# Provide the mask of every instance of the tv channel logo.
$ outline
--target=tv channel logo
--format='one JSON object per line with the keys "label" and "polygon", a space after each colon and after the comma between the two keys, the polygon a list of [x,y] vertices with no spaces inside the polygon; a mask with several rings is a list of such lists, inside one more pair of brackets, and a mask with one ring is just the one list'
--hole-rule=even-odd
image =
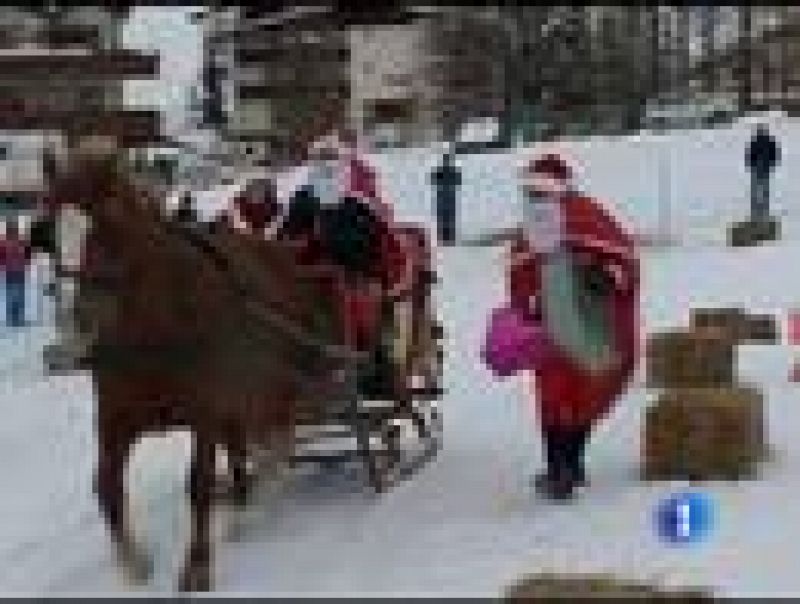
{"label": "tv channel logo", "polygon": [[657,533],[660,538],[668,543],[677,545],[698,543],[708,538],[714,527],[716,514],[714,500],[704,493],[691,491],[674,494],[662,500],[656,508],[655,520]]}

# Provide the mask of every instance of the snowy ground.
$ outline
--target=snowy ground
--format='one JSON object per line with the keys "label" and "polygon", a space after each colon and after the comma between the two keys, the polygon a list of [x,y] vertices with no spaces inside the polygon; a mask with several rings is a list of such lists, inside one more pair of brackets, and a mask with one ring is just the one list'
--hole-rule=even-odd
{"label": "snowy ground", "polygon": [[[796,388],[785,380],[792,352],[788,346],[743,347],[740,362],[742,376],[766,388],[770,438],[778,454],[758,481],[707,486],[719,502],[719,529],[707,543],[688,549],[666,547],[654,535],[650,516],[658,499],[682,484],[641,485],[635,479],[642,412],[651,395],[635,383],[592,443],[590,454],[591,487],[574,505],[552,505],[533,498],[526,481],[539,466],[541,457],[533,416],[519,380],[494,381],[477,358],[487,312],[503,293],[501,250],[473,249],[439,250],[442,285],[437,297],[448,334],[447,346],[444,448],[437,461],[385,496],[369,499],[344,479],[298,480],[282,494],[261,497],[238,522],[239,539],[224,539],[218,549],[216,583],[220,592],[314,595],[417,594],[495,596],[520,573],[541,570],[568,572],[611,571],[624,577],[677,585],[707,585],[726,595],[785,595],[800,592],[795,563],[800,535],[794,504],[800,495],[800,412],[795,408]],[[89,487],[93,460],[92,391],[87,375],[43,378],[38,350],[51,334],[47,320],[25,332],[2,331],[0,405],[4,420],[0,425],[0,483],[5,486],[0,505],[0,589],[5,593],[116,593],[131,589],[120,582]],[[782,244],[733,251],[717,246],[648,251],[645,257],[643,303],[646,331],[686,323],[689,307],[742,304],[757,312],[782,312],[800,302],[800,280],[793,278],[800,239],[790,234]],[[131,483],[137,525],[160,569],[150,590],[170,590],[170,566],[178,563],[186,513],[182,494],[186,439],[179,436],[144,441],[134,456]],[[394,161],[386,176],[403,216],[429,221],[429,200],[421,165],[434,160],[420,156]],[[510,158],[495,157],[469,174],[465,205],[477,209],[467,226],[471,229],[508,219],[491,207],[484,192],[493,190],[476,175],[502,175],[490,164],[508,165]],[[644,185],[650,182],[638,172],[617,168],[616,177],[593,168],[630,144],[623,140],[590,154],[585,175],[607,197],[634,172]],[[674,177],[688,191],[699,190],[714,207],[743,192],[724,178],[713,184]],[[794,193],[785,176],[778,188],[778,204]],[[648,215],[631,204],[630,219],[647,225]],[[234,524],[231,513],[220,514],[220,532]],[[657,206],[658,191],[646,203]],[[794,151],[786,144],[787,163]]]}

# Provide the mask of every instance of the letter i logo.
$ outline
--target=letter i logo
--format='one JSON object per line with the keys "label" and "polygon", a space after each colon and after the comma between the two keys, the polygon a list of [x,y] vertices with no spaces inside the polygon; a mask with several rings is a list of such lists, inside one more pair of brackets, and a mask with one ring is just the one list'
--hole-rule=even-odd
{"label": "letter i logo", "polygon": [[678,510],[679,514],[678,523],[678,529],[677,533],[680,539],[688,539],[691,535],[691,526],[690,522],[691,508],[689,503],[685,501],[678,503]]}
{"label": "letter i logo", "polygon": [[691,492],[673,495],[661,501],[656,510],[656,527],[658,535],[667,542],[675,544],[686,544],[700,541],[706,537],[712,527],[713,515],[713,505],[710,498],[700,493]]}

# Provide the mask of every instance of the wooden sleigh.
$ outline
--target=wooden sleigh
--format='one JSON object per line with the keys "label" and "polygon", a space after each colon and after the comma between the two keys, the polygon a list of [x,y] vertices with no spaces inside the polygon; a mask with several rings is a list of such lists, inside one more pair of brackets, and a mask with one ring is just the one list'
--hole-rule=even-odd
{"label": "wooden sleigh", "polygon": [[[379,347],[348,379],[352,381],[355,395],[345,400],[330,401],[326,406],[312,405],[298,413],[297,450],[291,461],[295,466],[313,463],[329,467],[333,464],[355,461],[364,468],[368,486],[377,491],[383,490],[395,479],[407,475],[434,456],[440,446],[441,422],[437,402],[442,393],[440,384],[443,356],[441,345],[442,329],[436,318],[433,291],[436,277],[432,268],[431,253],[426,230],[412,224],[398,225],[398,232],[414,259],[414,283],[410,293],[404,299],[384,303],[382,337]],[[99,289],[85,286],[78,289],[72,313],[62,313],[60,325],[63,331],[61,344],[46,347],[44,352],[45,364],[53,374],[85,370],[91,367],[93,322],[105,313],[113,312],[113,302]],[[36,243],[40,249],[52,253],[56,246],[44,236]],[[62,277],[76,280],[76,274]],[[344,446],[332,446],[337,442],[346,442]],[[398,374],[403,383],[397,384]]]}

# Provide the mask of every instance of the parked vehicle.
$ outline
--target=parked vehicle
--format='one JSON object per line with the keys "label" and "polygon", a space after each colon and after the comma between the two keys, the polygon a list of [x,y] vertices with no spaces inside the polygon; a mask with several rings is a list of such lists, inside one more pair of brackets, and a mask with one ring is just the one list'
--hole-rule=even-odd
{"label": "parked vehicle", "polygon": [[656,130],[687,128],[699,128],[719,124],[736,117],[739,113],[737,104],[735,100],[722,97],[715,98],[697,98],[685,100],[677,99],[658,100],[648,103],[644,112],[643,127],[647,129]]}

